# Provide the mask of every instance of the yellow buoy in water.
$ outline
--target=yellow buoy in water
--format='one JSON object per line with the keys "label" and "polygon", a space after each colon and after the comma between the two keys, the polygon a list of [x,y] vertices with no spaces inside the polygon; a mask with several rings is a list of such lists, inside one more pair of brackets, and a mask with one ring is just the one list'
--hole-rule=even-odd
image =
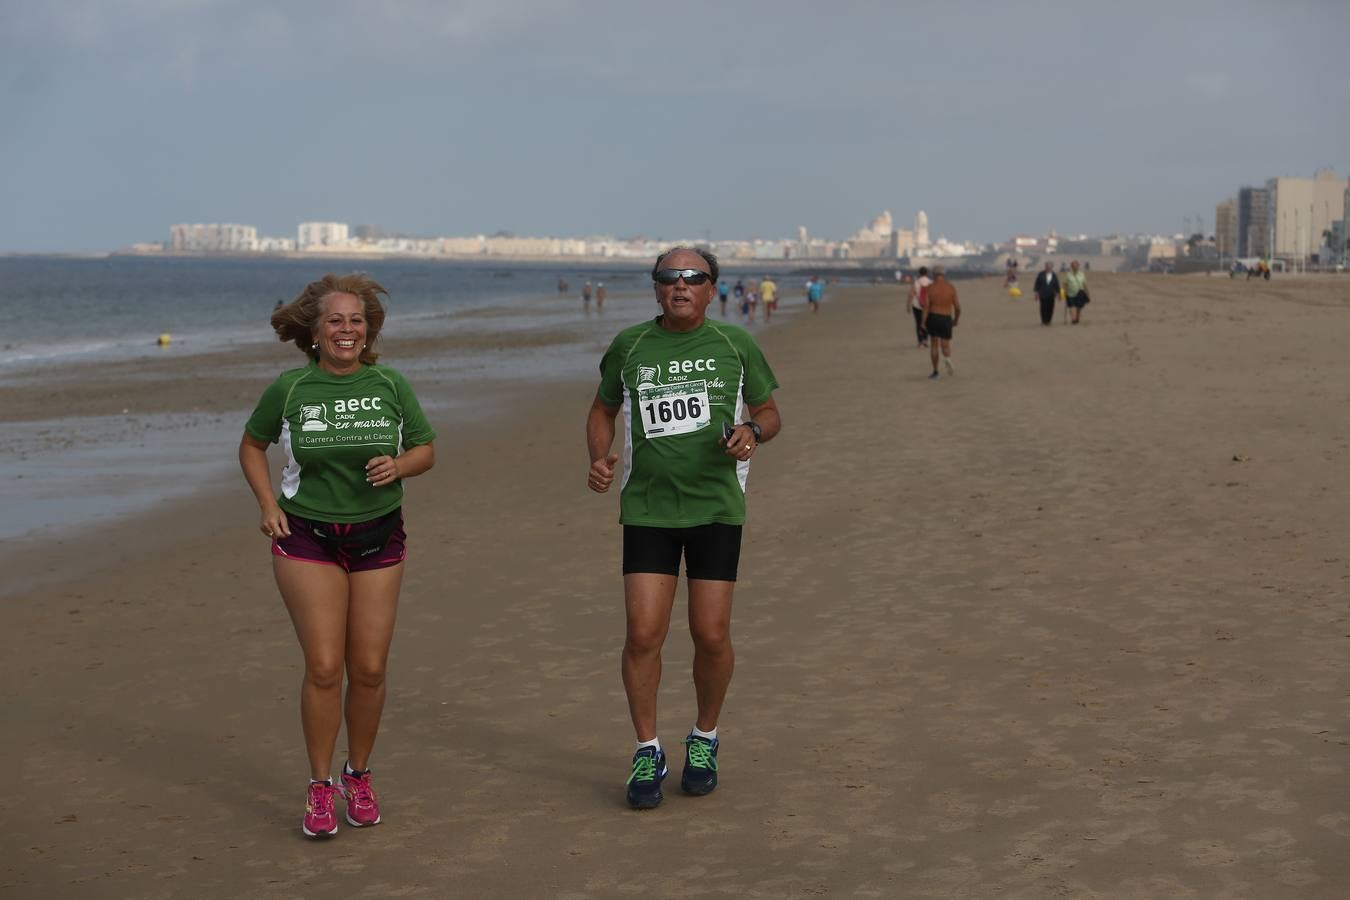
{"label": "yellow buoy in water", "polygon": [[158,346],[162,347],[166,347],[170,345],[172,338],[170,333],[163,333],[158,337],[157,342]]}
{"label": "yellow buoy in water", "polygon": [[1014,286],[1009,288],[1008,292],[1010,296],[1015,298],[1020,297],[1022,293],[1019,287]]}

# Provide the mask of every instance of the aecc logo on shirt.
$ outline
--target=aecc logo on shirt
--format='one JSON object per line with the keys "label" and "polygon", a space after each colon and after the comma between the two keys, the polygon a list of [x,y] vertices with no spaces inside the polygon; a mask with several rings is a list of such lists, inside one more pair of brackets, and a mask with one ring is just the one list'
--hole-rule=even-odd
{"label": "aecc logo on shirt", "polygon": [[381,410],[381,397],[374,397],[352,398],[344,400],[338,400],[334,402],[334,413],[356,412],[360,410]]}
{"label": "aecc logo on shirt", "polygon": [[711,357],[691,360],[671,360],[667,365],[667,377],[669,382],[675,383],[689,381],[691,375],[698,373],[711,373],[716,371],[716,359]]}
{"label": "aecc logo on shirt", "polygon": [[687,374],[693,372],[711,372],[716,370],[716,358],[677,361],[673,360],[668,365],[668,373],[672,375]]}

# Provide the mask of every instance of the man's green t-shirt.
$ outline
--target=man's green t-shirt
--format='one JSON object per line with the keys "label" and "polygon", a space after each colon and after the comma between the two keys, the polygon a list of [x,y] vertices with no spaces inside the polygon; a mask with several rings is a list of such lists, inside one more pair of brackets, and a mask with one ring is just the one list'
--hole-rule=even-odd
{"label": "man's green t-shirt", "polygon": [[401,480],[377,488],[366,481],[365,464],[375,456],[397,456],[404,449],[433,442],[435,436],[410,386],[400,373],[382,365],[365,365],[350,375],[331,375],[312,362],[306,367],[285,372],[266,388],[244,429],[258,440],[280,443],[287,455],[278,504],[286,512],[327,522],[348,523],[370,520],[399,508],[404,493]]}
{"label": "man's green t-shirt", "polygon": [[734,426],[742,421],[745,406],[765,403],[779,384],[751,335],[738,326],[706,321],[692,332],[672,332],[660,327],[659,318],[620,331],[601,360],[600,401],[621,407],[627,438],[624,449],[620,513],[621,524],[660,527],[689,527],[712,523],[739,525],[745,522],[745,488],[749,465],[726,455],[721,435],[723,422]]}

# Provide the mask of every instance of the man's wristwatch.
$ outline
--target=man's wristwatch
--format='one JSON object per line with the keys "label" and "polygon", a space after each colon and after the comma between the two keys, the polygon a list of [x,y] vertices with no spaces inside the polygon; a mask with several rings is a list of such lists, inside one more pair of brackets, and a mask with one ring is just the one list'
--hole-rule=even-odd
{"label": "man's wristwatch", "polygon": [[760,425],[753,420],[749,420],[743,424],[745,424],[749,427],[757,444],[761,442],[762,429]]}

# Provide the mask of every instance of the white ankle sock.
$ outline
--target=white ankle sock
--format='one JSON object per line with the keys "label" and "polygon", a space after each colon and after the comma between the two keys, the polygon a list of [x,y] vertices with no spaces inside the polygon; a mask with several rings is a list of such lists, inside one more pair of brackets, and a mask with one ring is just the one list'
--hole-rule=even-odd
{"label": "white ankle sock", "polygon": [[661,751],[661,745],[658,737],[648,741],[637,741],[635,749],[640,750],[647,747],[654,747],[658,752]]}
{"label": "white ankle sock", "polygon": [[713,741],[717,739],[717,728],[715,727],[709,732],[702,731],[695,725],[692,729],[691,733],[695,736],[708,740]]}

